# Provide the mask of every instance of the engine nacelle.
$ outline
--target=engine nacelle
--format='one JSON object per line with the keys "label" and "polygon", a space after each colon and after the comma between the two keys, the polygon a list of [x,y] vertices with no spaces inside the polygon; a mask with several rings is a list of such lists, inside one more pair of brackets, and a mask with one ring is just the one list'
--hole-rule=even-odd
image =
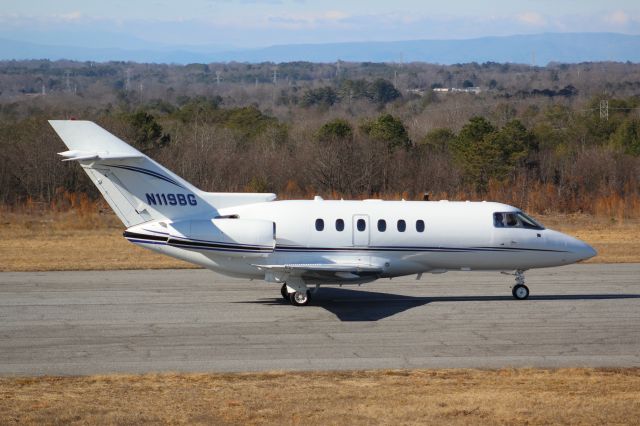
{"label": "engine nacelle", "polygon": [[231,256],[256,257],[261,257],[273,252],[275,245],[275,228],[274,223],[270,221],[251,219],[223,218],[219,219],[183,221],[168,224],[169,237],[167,243],[171,246],[202,251],[209,251]]}

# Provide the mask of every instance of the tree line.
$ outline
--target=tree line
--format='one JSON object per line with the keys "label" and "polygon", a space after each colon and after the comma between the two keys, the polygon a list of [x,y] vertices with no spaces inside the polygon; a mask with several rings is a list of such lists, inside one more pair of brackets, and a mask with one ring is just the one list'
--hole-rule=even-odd
{"label": "tree line", "polygon": [[[540,112],[533,125],[526,126],[518,117],[498,126],[487,117],[473,116],[458,131],[448,128],[433,129],[419,138],[411,138],[403,121],[389,112],[356,120],[345,118],[331,119],[313,128],[282,122],[254,107],[224,108],[200,98],[164,115],[155,115],[142,109],[132,112],[103,112],[85,117],[94,120],[203,189],[213,191],[275,191],[286,197],[309,196],[316,193],[337,197],[403,196],[418,199],[426,192],[444,197],[477,199],[500,194],[501,200],[545,210],[594,212],[594,200],[614,194],[623,199],[637,200],[640,171],[640,120],[637,116],[637,99],[617,100],[617,105],[628,105],[628,109],[620,109],[605,121],[593,112],[576,114],[565,108],[551,107]],[[6,204],[19,204],[27,199],[50,202],[63,191],[88,193],[94,199],[98,194],[81,170],[73,164],[61,163],[55,153],[65,149],[46,122],[48,113],[12,122],[3,122],[0,128],[0,201]],[[542,197],[553,204],[530,205],[535,197]]]}
{"label": "tree line", "polygon": [[[640,215],[640,98],[628,87],[588,96],[584,81],[596,78],[590,75],[573,82],[577,70],[599,70],[599,64],[568,66],[533,67],[499,64],[441,67],[416,63],[415,68],[430,71],[443,85],[456,79],[467,85],[485,81],[487,90],[479,95],[463,93],[442,94],[431,91],[427,80],[419,91],[406,89],[408,75],[394,76],[394,64],[341,64],[341,71],[350,75],[337,78],[332,64],[278,64],[278,68],[298,77],[297,84],[225,87],[215,80],[214,65],[177,67],[147,65],[147,72],[171,82],[173,90],[148,99],[136,96],[135,88],[105,87],[92,98],[72,93],[21,98],[0,96],[0,204],[17,206],[27,202],[55,203],[65,192],[80,193],[98,200],[98,193],[77,165],[61,162],[55,154],[66,149],[45,121],[54,118],[92,119],[206,191],[274,191],[284,198],[313,196],[368,198],[372,197],[422,199],[427,191],[432,199],[489,199],[511,203],[532,211],[581,212],[631,217]],[[140,64],[103,65],[83,76],[95,86],[118,76],[122,67],[145,68]],[[25,74],[24,64],[0,64],[0,83]],[[246,72],[265,72],[263,66],[228,64]],[[541,88],[550,82],[551,95],[530,83],[537,74]],[[636,70],[630,64],[611,64],[619,69]],[[597,78],[593,87],[604,87],[611,83]],[[58,73],[60,64],[49,64],[50,73]],[[41,72],[41,68],[30,62],[29,72]]]}

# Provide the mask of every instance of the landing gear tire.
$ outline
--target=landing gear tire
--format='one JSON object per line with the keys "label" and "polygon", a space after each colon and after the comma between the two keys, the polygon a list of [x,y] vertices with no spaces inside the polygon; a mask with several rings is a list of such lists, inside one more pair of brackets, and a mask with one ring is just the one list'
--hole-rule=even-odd
{"label": "landing gear tire", "polygon": [[305,306],[309,304],[310,298],[310,293],[309,291],[303,292],[299,292],[295,291],[297,292],[289,293],[288,297],[291,304],[295,306]]}
{"label": "landing gear tire", "polygon": [[287,289],[287,287],[286,283],[282,285],[281,290],[281,294],[284,300],[289,301],[289,295]]}
{"label": "landing gear tire", "polygon": [[519,285],[515,285],[512,289],[512,294],[515,299],[520,300],[524,300],[528,298],[529,296],[529,290],[527,286],[523,284],[517,284]]}

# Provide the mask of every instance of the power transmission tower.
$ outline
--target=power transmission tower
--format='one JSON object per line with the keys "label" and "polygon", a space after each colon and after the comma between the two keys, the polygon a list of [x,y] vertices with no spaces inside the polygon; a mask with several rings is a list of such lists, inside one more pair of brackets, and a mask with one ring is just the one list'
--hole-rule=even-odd
{"label": "power transmission tower", "polygon": [[127,68],[126,73],[125,90],[128,91],[130,90],[130,78],[131,70]]}
{"label": "power transmission tower", "polygon": [[603,120],[608,121],[609,115],[609,105],[608,100],[601,100],[600,103],[600,119]]}
{"label": "power transmission tower", "polygon": [[218,70],[216,70],[216,83],[219,87],[220,83],[220,78],[221,72]]}
{"label": "power transmission tower", "polygon": [[274,68],[273,71],[273,82],[275,86],[277,83],[277,68]]}

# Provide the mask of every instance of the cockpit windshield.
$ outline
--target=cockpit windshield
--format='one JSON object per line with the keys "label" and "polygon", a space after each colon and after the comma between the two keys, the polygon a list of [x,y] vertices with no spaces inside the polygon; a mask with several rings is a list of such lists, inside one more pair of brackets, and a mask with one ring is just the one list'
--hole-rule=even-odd
{"label": "cockpit windshield", "polygon": [[494,213],[494,226],[501,228],[520,228],[541,230],[545,229],[544,227],[533,219],[522,212],[517,211],[515,212],[498,212]]}

